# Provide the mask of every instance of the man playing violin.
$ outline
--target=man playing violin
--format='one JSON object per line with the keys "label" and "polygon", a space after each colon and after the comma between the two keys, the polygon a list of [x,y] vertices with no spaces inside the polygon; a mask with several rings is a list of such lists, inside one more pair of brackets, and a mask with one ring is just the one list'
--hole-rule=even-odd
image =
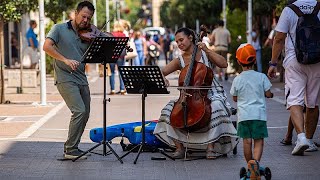
{"label": "man playing violin", "polygon": [[[186,154],[185,146],[189,149],[206,149],[206,159],[214,159],[222,154],[226,154],[231,151],[232,151],[238,142],[236,131],[230,119],[231,113],[231,108],[226,99],[226,94],[219,82],[214,77],[211,85],[208,89],[207,97],[209,100],[209,107],[211,104],[211,111],[209,114],[209,122],[207,126],[197,130],[189,132],[184,129],[175,128],[171,123],[170,118],[172,115],[176,100],[172,100],[161,110],[161,115],[154,131],[154,134],[161,140],[170,146],[177,148],[173,155],[174,158],[184,158]],[[175,39],[182,54],[178,58],[174,59],[162,69],[163,76],[166,76],[178,70],[183,70],[185,66],[190,64],[195,46],[199,46],[196,51],[194,60],[203,64],[212,69],[216,66],[223,68],[227,67],[226,61],[222,56],[207,48],[205,44],[200,41],[196,43],[196,37],[193,31],[187,28],[180,28],[175,34]],[[169,85],[169,81],[165,79],[167,85]],[[181,121],[184,119],[181,116]]]}
{"label": "man playing violin", "polygon": [[[75,13],[75,19],[64,23],[54,25],[48,34],[44,43],[43,50],[50,56],[54,58],[53,67],[54,65],[54,74],[55,84],[60,94],[63,98],[68,107],[72,113],[69,126],[68,138],[64,144],[64,157],[67,159],[72,159],[82,154],[82,152],[78,147],[87,122],[89,118],[91,97],[87,79],[85,72],[85,64],[80,62],[82,57],[89,45],[89,43],[81,40],[78,34],[78,31],[87,27],[90,26],[90,22],[95,10],[94,6],[88,1],[83,1],[78,4]],[[86,158],[84,155],[82,158]]]}

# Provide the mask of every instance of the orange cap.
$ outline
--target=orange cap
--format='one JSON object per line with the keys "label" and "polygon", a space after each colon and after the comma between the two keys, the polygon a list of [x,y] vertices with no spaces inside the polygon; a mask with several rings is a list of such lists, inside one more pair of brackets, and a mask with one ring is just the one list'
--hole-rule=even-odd
{"label": "orange cap", "polygon": [[[238,48],[236,52],[236,57],[240,63],[245,64],[249,64],[256,61],[256,51],[252,45],[247,43],[243,43],[245,44],[241,44]],[[254,58],[249,58],[252,57]]]}

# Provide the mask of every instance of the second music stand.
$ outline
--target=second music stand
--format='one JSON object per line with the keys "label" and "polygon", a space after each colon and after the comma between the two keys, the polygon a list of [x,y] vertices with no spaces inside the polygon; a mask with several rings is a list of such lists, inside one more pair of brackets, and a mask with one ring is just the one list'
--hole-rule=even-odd
{"label": "second music stand", "polygon": [[[145,139],[145,99],[147,96],[147,94],[169,94],[169,91],[166,89],[164,80],[161,72],[159,66],[120,66],[119,71],[125,86],[128,94],[142,94],[142,139],[141,143],[133,148],[122,156],[121,155],[121,159],[126,156],[137,148],[139,147],[138,153],[134,161],[135,165],[141,152],[143,152],[143,148],[146,146]],[[159,152],[172,159],[173,158],[166,154],[161,150]]]}
{"label": "second music stand", "polygon": [[[106,145],[121,163],[123,163],[122,160],[114,150],[106,139],[106,104],[108,100],[110,103],[110,98],[106,99],[106,63],[115,63],[120,57],[122,52],[127,44],[129,38],[125,37],[100,37],[100,36],[95,38],[88,48],[83,56],[83,60],[82,63],[100,63],[104,65],[104,82],[103,105],[103,140],[99,143],[82,154],[76,158],[72,160],[73,162],[90,152],[101,145],[103,145],[103,153],[98,155],[104,156],[109,155],[106,151]],[[98,154],[97,152],[93,154]]]}

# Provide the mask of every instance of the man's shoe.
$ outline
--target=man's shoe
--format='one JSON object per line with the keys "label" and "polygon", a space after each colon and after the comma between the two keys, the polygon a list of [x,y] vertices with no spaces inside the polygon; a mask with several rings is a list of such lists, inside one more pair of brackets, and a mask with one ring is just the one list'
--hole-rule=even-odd
{"label": "man's shoe", "polygon": [[318,148],[312,140],[309,140],[309,148],[304,151],[307,152],[311,152],[318,151]]}
{"label": "man's shoe", "polygon": [[297,139],[297,141],[296,146],[294,148],[292,152],[292,155],[298,155],[302,156],[304,155],[304,151],[309,148],[309,144],[306,138],[305,137],[301,137],[303,138]]}
{"label": "man's shoe", "polygon": [[[87,152],[80,149],[78,149],[79,152],[83,153]],[[89,152],[85,155],[87,156],[91,156],[90,152]]]}
{"label": "man's shoe", "polygon": [[287,141],[286,139],[282,139],[280,142],[281,144],[285,146],[290,145],[292,145],[292,141]]}
{"label": "man's shoe", "polygon": [[[67,159],[74,159],[83,154],[83,153],[78,150],[76,150],[69,152],[65,152],[64,154],[64,158]],[[83,155],[85,156],[83,156],[80,158],[78,159],[87,159],[87,156]]]}

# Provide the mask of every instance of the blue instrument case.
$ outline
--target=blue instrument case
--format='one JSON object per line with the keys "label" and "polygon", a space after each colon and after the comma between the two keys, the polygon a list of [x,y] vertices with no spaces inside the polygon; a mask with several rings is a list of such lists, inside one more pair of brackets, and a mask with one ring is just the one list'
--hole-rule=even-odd
{"label": "blue instrument case", "polygon": [[[142,137],[142,122],[130,122],[132,123],[127,123],[109,126],[106,129],[106,141],[110,141],[116,137],[126,137],[132,145],[137,145],[141,143]],[[145,138],[145,142],[148,146],[157,147],[167,147],[167,145],[162,142],[158,139],[156,137],[153,133],[155,127],[157,123],[156,119],[155,121],[146,121],[145,126],[145,130],[146,134]],[[94,142],[100,143],[103,139],[103,129],[102,127],[100,128],[95,128],[90,130],[90,139]]]}

